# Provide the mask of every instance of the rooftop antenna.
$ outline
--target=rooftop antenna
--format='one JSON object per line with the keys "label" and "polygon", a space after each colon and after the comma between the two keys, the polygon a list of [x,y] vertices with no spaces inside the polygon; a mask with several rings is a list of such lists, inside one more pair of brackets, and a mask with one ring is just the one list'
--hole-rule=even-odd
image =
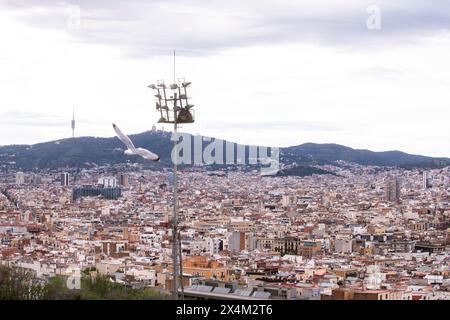
{"label": "rooftop antenna", "polygon": [[73,117],[71,123],[72,134],[72,138],[74,138],[75,126],[75,121],[74,110],[74,106],[73,108]]}

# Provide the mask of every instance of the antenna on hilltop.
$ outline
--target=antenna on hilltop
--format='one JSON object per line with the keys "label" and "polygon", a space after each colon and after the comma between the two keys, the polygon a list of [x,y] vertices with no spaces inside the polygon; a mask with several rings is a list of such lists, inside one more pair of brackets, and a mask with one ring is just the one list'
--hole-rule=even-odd
{"label": "antenna on hilltop", "polygon": [[75,121],[74,110],[74,106],[73,108],[73,117],[71,123],[72,134],[72,138],[74,138],[75,128]]}

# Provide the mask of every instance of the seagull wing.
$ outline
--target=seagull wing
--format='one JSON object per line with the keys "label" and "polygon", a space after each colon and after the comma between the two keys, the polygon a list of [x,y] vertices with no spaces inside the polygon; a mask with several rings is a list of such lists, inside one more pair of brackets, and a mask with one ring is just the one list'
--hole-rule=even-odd
{"label": "seagull wing", "polygon": [[161,160],[160,159],[160,157],[152,152],[146,149],[142,148],[137,148],[136,150],[136,154],[148,160],[157,161]]}
{"label": "seagull wing", "polygon": [[134,152],[135,152],[136,149],[134,145],[128,136],[127,136],[119,129],[117,125],[113,123],[113,127],[119,139],[125,144],[127,148]]}

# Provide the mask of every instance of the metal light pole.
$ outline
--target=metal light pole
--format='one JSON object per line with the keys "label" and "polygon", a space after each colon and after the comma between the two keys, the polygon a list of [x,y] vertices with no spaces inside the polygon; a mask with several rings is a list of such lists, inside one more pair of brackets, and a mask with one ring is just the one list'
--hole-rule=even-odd
{"label": "metal light pole", "polygon": [[179,220],[178,215],[178,178],[177,174],[178,156],[178,150],[177,146],[178,138],[177,132],[178,124],[194,123],[193,105],[188,103],[187,88],[191,83],[181,79],[178,84],[174,83],[169,87],[173,92],[173,96],[167,97],[166,87],[163,80],[158,81],[156,86],[154,84],[147,86],[157,91],[156,98],[156,108],[160,113],[161,117],[157,123],[173,123],[174,127],[173,140],[174,145],[173,150],[173,204],[172,233],[173,244],[172,248],[173,270],[173,298],[178,300],[179,281],[181,285],[181,297],[184,297],[182,266],[181,237],[178,227]]}
{"label": "metal light pole", "polygon": [[178,151],[177,144],[178,140],[177,131],[177,113],[176,115],[177,109],[176,102],[177,97],[177,93],[174,93],[173,99],[174,123],[174,137],[173,142],[174,146],[173,173],[173,196],[174,200],[173,207],[173,219],[172,223],[173,227],[173,246],[172,250],[173,258],[173,294],[175,299],[178,299],[178,275],[180,274],[178,271],[178,262],[181,267],[182,260],[178,261],[178,234],[178,178],[177,173]]}

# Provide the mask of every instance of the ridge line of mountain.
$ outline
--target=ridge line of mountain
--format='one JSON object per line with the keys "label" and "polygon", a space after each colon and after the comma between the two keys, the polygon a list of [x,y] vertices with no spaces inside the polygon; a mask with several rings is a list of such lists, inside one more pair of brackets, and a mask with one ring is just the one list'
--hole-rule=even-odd
{"label": "ridge line of mountain", "polygon": [[[71,166],[84,167],[84,166],[132,162],[147,163],[142,159],[136,156],[127,156],[123,154],[124,146],[116,137],[96,137],[87,136],[62,139],[28,145],[14,145],[0,146],[0,165],[4,168],[10,165],[24,170]],[[336,164],[340,161],[352,162],[362,165],[368,165],[392,167],[403,167],[438,168],[450,165],[450,159],[443,157],[432,157],[410,154],[398,150],[384,151],[373,151],[365,149],[357,149],[333,143],[316,143],[309,142],[298,145],[280,148],[280,162],[284,165],[309,166],[332,164]],[[172,148],[171,132],[153,131],[145,131],[145,132],[129,135],[136,146],[146,148],[160,155],[162,160],[162,166],[168,166],[170,162],[170,156]],[[217,138],[209,137],[209,141],[203,141],[203,149]],[[207,136],[188,134],[191,138],[196,136],[202,138]],[[243,145],[233,142],[229,142],[235,145]]]}

